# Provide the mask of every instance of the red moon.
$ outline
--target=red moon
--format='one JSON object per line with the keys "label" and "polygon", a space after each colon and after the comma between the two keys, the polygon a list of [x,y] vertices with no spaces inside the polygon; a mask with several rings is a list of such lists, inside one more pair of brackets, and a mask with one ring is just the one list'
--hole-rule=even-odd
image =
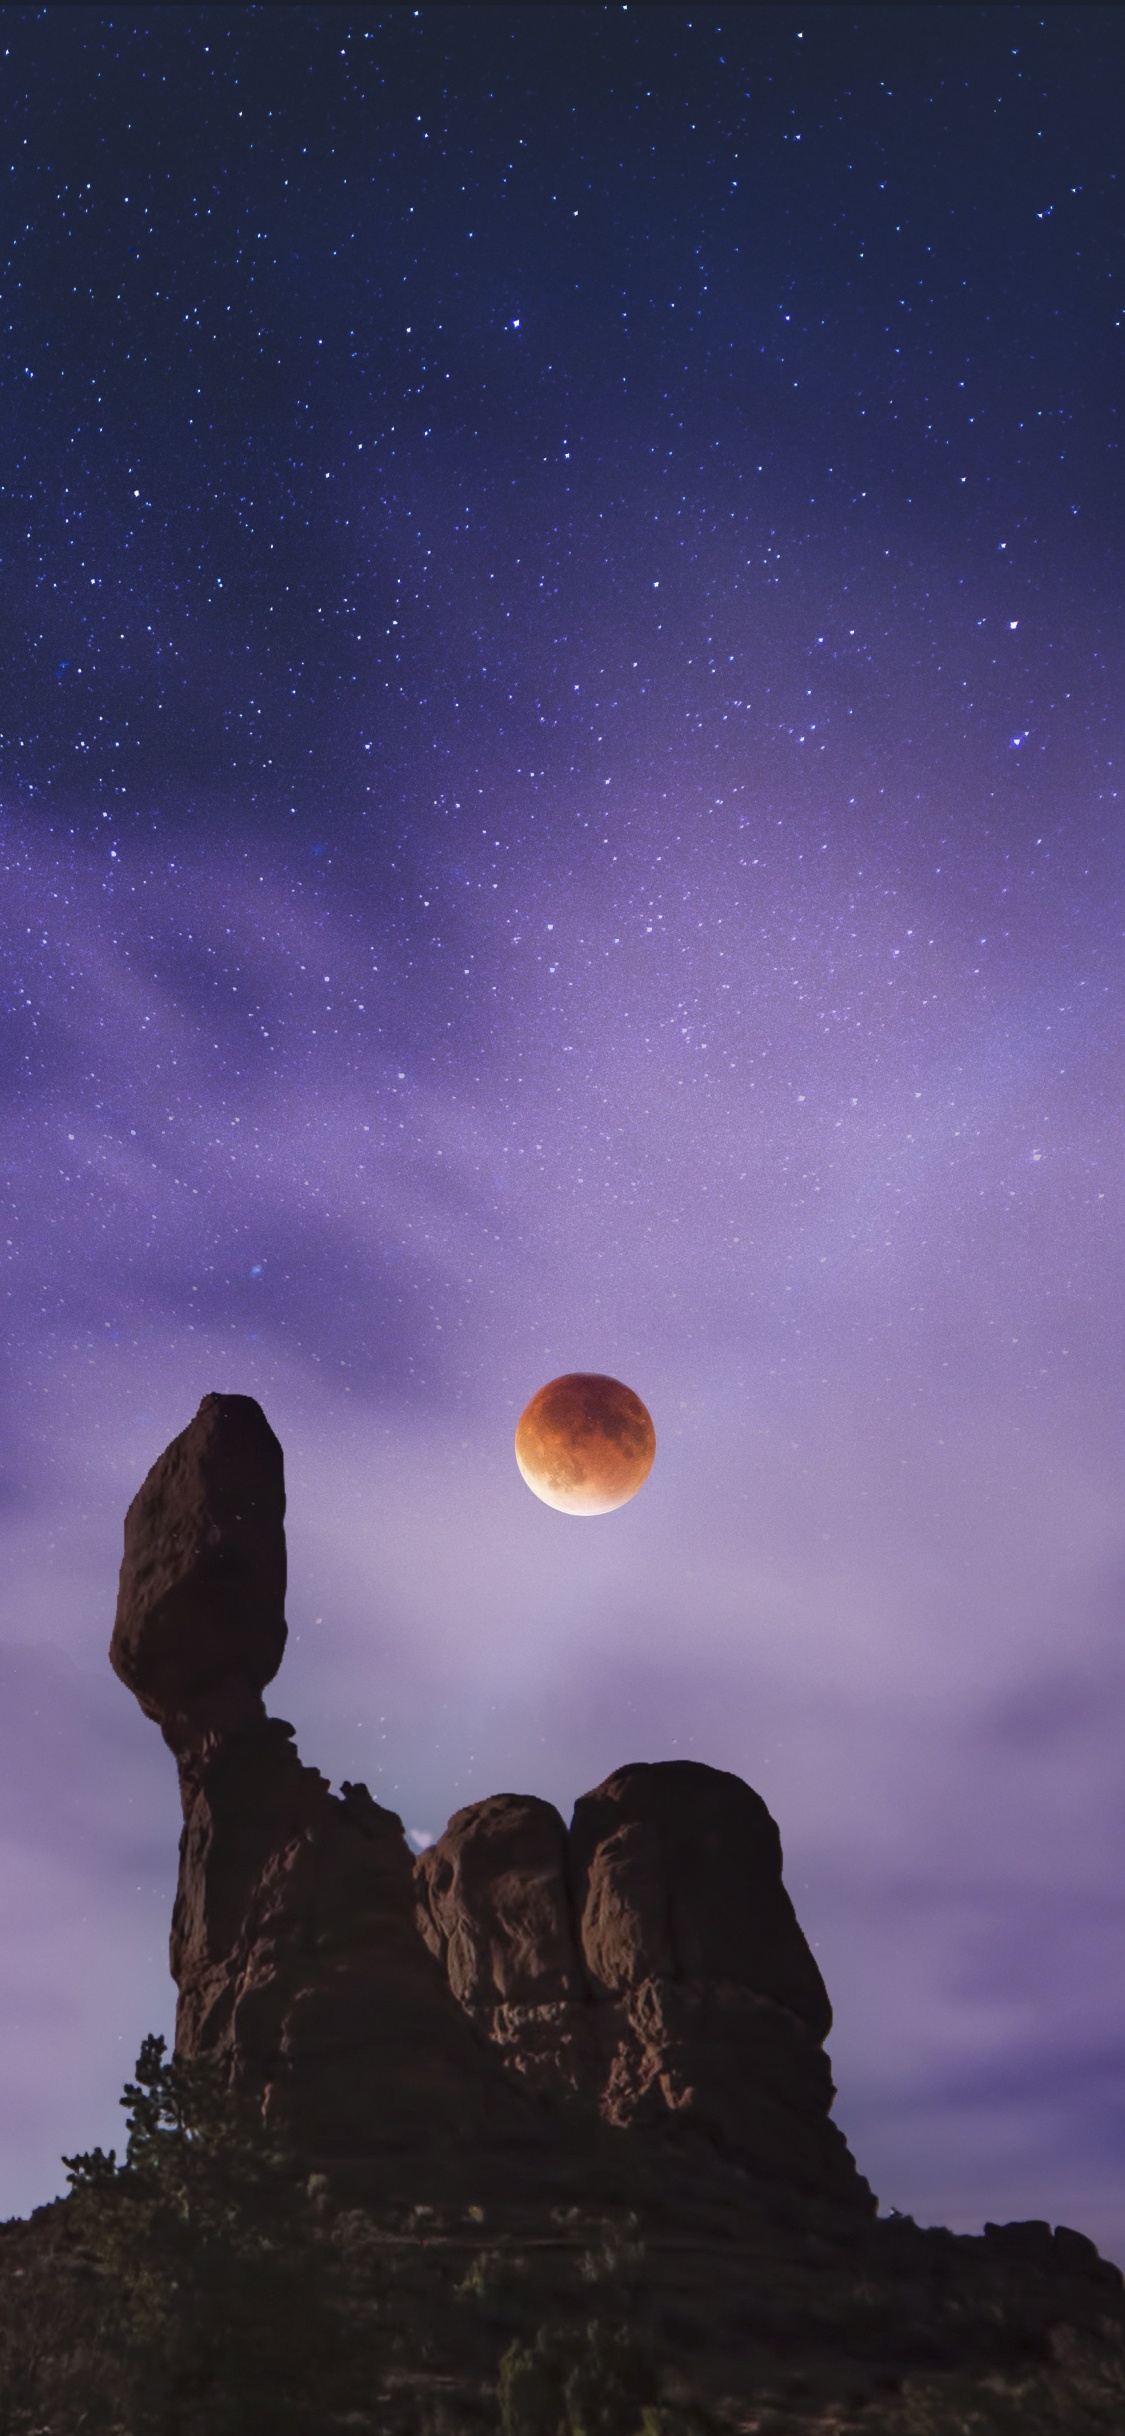
{"label": "red moon", "polygon": [[652,1420],[644,1404],[632,1390],[614,1378],[599,1374],[565,1374],[542,1387],[522,1412],[515,1435],[516,1462],[524,1480],[538,1498],[559,1512],[584,1516],[608,1513],[627,1503],[645,1482],[654,1461],[656,1442]]}

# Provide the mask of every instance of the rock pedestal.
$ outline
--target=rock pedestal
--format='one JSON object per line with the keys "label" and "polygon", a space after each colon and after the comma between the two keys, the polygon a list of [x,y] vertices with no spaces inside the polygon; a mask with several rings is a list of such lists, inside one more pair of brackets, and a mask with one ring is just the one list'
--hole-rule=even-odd
{"label": "rock pedestal", "polygon": [[290,1726],[266,1716],[261,1696],[284,1654],[285,1506],[281,1447],[252,1398],[211,1395],[153,1468],[129,1510],[111,1662],[177,1755],[185,1817],[171,1947],[181,2053],[219,2052],[313,2159],[385,2172],[404,2186],[521,2170],[543,2186],[587,2156],[625,2181],[671,2147],[724,2171],[870,2213],[875,2204],[829,2114],[834,2092],[822,2043],[832,2019],[824,1986],[784,1888],[779,1833],[762,1800],[735,1776],[686,1761],[626,1766],[578,1802],[569,1832],[553,1806],[533,1796],[504,1794],[456,1812],[440,1840],[414,1866],[398,1819],[356,1784],[336,1794],[298,1759]]}

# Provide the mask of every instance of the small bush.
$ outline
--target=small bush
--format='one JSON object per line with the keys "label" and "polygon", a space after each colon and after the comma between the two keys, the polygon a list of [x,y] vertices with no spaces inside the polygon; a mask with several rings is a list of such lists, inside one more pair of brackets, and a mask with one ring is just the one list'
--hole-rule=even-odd
{"label": "small bush", "polygon": [[279,2436],[282,2430],[305,2428],[316,2408],[333,2351],[334,2318],[328,2258],[304,2184],[252,2101],[230,2088],[213,2058],[168,2059],[162,2038],[147,2038],[123,2097],[130,2132],[124,2163],[100,2150],[67,2159],[73,2219],[85,2251],[107,2279],[120,2314],[135,2436]]}
{"label": "small bush", "polygon": [[498,2394],[501,2436],[640,2436],[645,2407],[654,2401],[656,2378],[650,2362],[623,2331],[592,2321],[580,2335],[541,2328],[532,2345],[514,2341],[500,2363]]}

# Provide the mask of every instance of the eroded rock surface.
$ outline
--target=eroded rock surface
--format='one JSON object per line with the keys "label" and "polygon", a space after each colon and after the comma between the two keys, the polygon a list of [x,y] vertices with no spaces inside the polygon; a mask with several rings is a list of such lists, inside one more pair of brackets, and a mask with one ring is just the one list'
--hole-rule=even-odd
{"label": "eroded rock surface", "polygon": [[569,1999],[582,1992],[582,1977],[575,1948],[567,1880],[567,1836],[561,1817],[551,1804],[536,1797],[510,1794],[493,1797],[455,1812],[439,1842],[422,1856],[416,1866],[422,1900],[419,1923],[428,1946],[442,1958],[453,1992],[464,2008],[486,2012],[503,2003],[541,2004]]}
{"label": "eroded rock surface", "polygon": [[415,1869],[397,1817],[356,1784],[336,1794],[300,1761],[289,1725],[266,1717],[261,1696],[285,1650],[283,1453],[252,1398],[211,1395],[153,1468],[129,1510],[111,1662],[177,1753],[185,1818],[171,1948],[181,2052],[218,2051],[318,2159],[397,2163],[447,2177],[516,2160],[544,2186],[596,2156],[628,2181],[668,2148],[866,2213],[875,2204],[829,2114],[834,2092],[822,2042],[832,2019],[823,1983],[784,1889],[779,1833],[762,1800],[736,1777],[686,1761],[624,1767],[578,1802],[570,1832],[549,1802],[510,1793],[461,1809]]}
{"label": "eroded rock surface", "polygon": [[559,2098],[582,2100],[610,2125],[644,2134],[672,2128],[705,2136],[722,2155],[758,2174],[857,2199],[866,2190],[830,2113],[834,2090],[822,2042],[832,2020],[826,1990],[783,1886],[780,1838],[764,1802],[737,1777],[690,1761],[627,1766],[578,1802],[569,1836],[550,1804],[504,1795],[463,1809],[417,1865],[420,1925],[457,1998],[524,2084]]}
{"label": "eroded rock surface", "polygon": [[260,1693],[278,1669],[286,1642],[283,1453],[258,1404],[246,1397],[211,1395],[154,1466],[129,1510],[111,1662],[178,1755],[184,1822],[171,1942],[179,2051],[229,2054],[234,2076],[262,2090],[267,2109],[284,2114],[302,2146],[319,2156],[427,2154],[457,2123],[467,2138],[511,2146],[527,2136],[516,2095],[474,2034],[416,1929],[412,1860],[397,1815],[376,1805],[363,1786],[344,1786],[339,1796],[297,1756],[290,1725],[266,1717]]}
{"label": "eroded rock surface", "polygon": [[479,2029],[500,2052],[511,2075],[524,2087],[555,2099],[580,2099],[597,2109],[607,2066],[602,2031],[575,1933],[567,1830],[556,1808],[537,1797],[506,1794],[466,1807],[453,1815],[442,1838],[416,1862],[419,1930],[446,1972],[452,1993]]}
{"label": "eroded rock surface", "polygon": [[189,1789],[171,1947],[172,1970],[178,1984],[177,2045],[183,2053],[228,2052],[237,2078],[262,2090],[267,2109],[283,2115],[304,2147],[321,2157],[426,2154],[456,2125],[465,2140],[510,2143],[524,2134],[510,2094],[480,2047],[416,1931],[411,1857],[397,1816],[374,1802],[364,1786],[345,1785],[337,1798],[317,1771],[302,1766],[284,1722],[264,1720],[225,1737]]}
{"label": "eroded rock surface", "polygon": [[623,1767],[576,1804],[570,1838],[575,1906],[587,1968],[599,1986],[614,1996],[653,1978],[732,1982],[787,2009],[818,2042],[828,2034],[832,2017],[826,1989],[783,1885],[780,1834],[762,1798],[735,1775],[687,1760]]}
{"label": "eroded rock surface", "polygon": [[250,1397],[211,1394],[154,1465],[128,1509],[116,1617],[110,1649],[111,1664],[178,1754],[263,1714],[261,1692],[278,1671],[285,1648],[286,1549],[284,1531],[285,1499],[282,1450],[260,1406]]}

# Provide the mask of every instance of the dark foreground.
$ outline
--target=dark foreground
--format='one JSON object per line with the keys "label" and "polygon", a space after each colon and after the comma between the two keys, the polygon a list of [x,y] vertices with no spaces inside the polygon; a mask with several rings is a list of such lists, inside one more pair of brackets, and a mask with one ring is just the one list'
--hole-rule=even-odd
{"label": "dark foreground", "polygon": [[245,1396],[211,1395],[154,1465],[129,1509],[112,1662],[175,1753],[185,1816],[170,1954],[179,1993],[176,2058],[147,2040],[126,2097],[128,2152],[71,2159],[70,2197],[0,2231],[0,2436],[691,2436],[829,2436],[1125,2436],[1125,2298],[1121,2277],[1080,2234],[1037,2224],[992,2228],[977,2241],[877,2215],[875,2199],[832,2116],[829,1997],[784,1885],[779,1831],[761,1798],[738,1778],[690,1761],[627,1764],[578,1801],[570,1826],[541,1798],[506,1792],[463,1809],[416,1864],[396,1818],[357,1784],[333,1792],[262,1703],[286,1647],[283,1453],[258,1405]]}
{"label": "dark foreground", "polygon": [[751,2436],[812,2436],[853,2429],[873,2436],[1121,2436],[1125,2426],[1125,2295],[1120,2274],[1079,2234],[1034,2223],[993,2228],[972,2240],[895,2217],[842,2224],[821,2208],[767,2201],[733,2179],[723,2203],[708,2170],[705,2207],[680,2163],[641,2209],[614,2207],[609,2187],[585,2203],[374,2210],[263,2153],[198,2138],[194,2156],[118,2168],[83,2160],[70,2198],[0,2229],[0,2436],[306,2436],[335,2430],[385,2436]]}

